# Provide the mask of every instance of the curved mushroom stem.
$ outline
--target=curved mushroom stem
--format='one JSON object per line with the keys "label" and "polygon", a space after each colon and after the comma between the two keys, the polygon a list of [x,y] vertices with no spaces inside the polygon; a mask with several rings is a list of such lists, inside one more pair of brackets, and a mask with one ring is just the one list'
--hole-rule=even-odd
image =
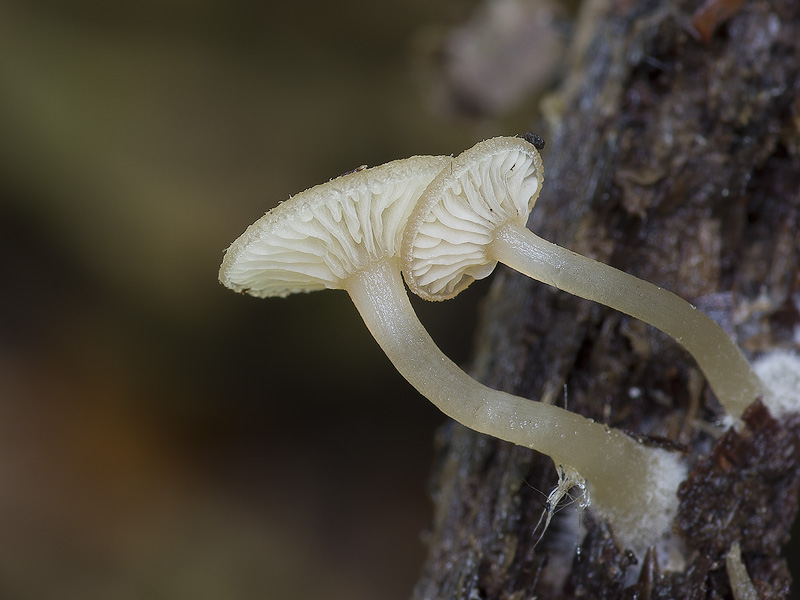
{"label": "curved mushroom stem", "polygon": [[549,455],[555,463],[575,468],[589,483],[593,507],[612,524],[619,539],[635,550],[642,551],[668,530],[677,507],[676,490],[686,473],[675,454],[644,446],[625,434],[558,407],[525,399],[486,387],[470,377],[440,351],[416,316],[403,286],[398,259],[387,258],[349,278],[344,285],[373,336],[397,369],[419,392],[446,414],[469,428]]}
{"label": "curved mushroom stem", "polygon": [[493,258],[537,280],[586,299],[596,301],[648,323],[675,339],[694,357],[716,395],[727,411],[733,416],[739,418],[747,406],[764,393],[762,384],[741,352],[721,327],[694,306],[672,293],[617,269],[568,250],[539,237],[526,228],[510,223],[496,232],[491,248]]}

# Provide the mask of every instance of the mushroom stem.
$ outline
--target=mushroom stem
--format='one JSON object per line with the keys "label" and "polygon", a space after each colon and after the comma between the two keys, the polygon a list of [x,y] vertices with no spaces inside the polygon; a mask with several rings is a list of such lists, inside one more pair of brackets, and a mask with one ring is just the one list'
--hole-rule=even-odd
{"label": "mushroom stem", "polygon": [[490,252],[494,259],[537,280],[586,299],[596,301],[648,323],[675,339],[694,357],[714,392],[730,414],[738,418],[753,401],[764,393],[762,384],[739,349],[719,325],[695,307],[671,292],[612,267],[563,248],[539,237],[529,230],[514,223],[510,223],[496,231]]}
{"label": "mushroom stem", "polygon": [[640,551],[668,530],[677,505],[676,490],[685,473],[674,453],[644,446],[625,434],[558,407],[525,399],[486,387],[470,377],[440,351],[416,316],[402,282],[398,259],[388,258],[374,264],[347,279],[344,286],[372,334],[396,368],[418,391],[447,415],[469,428],[549,455],[555,463],[575,468],[589,483],[593,508],[612,523],[616,533],[630,546]]}

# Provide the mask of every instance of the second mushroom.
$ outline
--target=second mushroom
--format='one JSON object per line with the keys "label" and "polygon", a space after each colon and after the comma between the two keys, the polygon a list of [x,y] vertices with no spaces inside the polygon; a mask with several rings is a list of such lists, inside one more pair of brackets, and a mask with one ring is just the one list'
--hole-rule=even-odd
{"label": "second mushroom", "polygon": [[440,172],[428,187],[409,218],[403,242],[403,268],[407,283],[413,292],[428,300],[445,300],[455,296],[473,281],[487,276],[501,262],[533,278],[578,296],[601,303],[646,322],[672,337],[694,357],[716,395],[729,414],[737,418],[765,389],[737,346],[716,323],[688,302],[668,291],[615,268],[578,254],[541,238],[526,228],[526,222],[539,194],[543,180],[543,166],[538,150],[523,138],[500,137],[481,142],[455,158],[450,169]]}

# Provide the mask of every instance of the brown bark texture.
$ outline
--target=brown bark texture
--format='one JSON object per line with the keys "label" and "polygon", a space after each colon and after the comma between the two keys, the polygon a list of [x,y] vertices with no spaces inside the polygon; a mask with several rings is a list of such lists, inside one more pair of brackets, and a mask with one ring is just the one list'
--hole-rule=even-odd
{"label": "brown bark texture", "polygon": [[[777,348],[797,348],[800,313],[800,3],[790,0],[697,3],[686,1],[586,1],[576,24],[566,72],[557,91],[544,102],[545,186],[528,226],[543,237],[670,289],[703,309],[732,334],[749,357]],[[734,541],[741,545],[742,560],[760,598],[789,598],[790,567],[782,554],[797,509],[800,484],[800,419],[774,420],[759,403],[750,408],[740,432],[715,427],[722,411],[689,356],[669,338],[633,319],[553,289],[500,267],[483,307],[472,374],[490,386],[540,401],[567,403],[569,410],[644,436],[664,438],[684,448],[691,473],[679,492],[681,507],[673,529],[682,540],[685,570],[661,572],[653,552],[638,557],[617,544],[609,527],[584,511],[579,539],[573,511],[558,512],[543,537],[538,526],[546,494],[557,483],[552,461],[536,453],[449,424],[438,435],[438,457],[431,480],[436,513],[427,540],[430,553],[413,596],[419,599],[625,598],[733,598],[724,558]]]}

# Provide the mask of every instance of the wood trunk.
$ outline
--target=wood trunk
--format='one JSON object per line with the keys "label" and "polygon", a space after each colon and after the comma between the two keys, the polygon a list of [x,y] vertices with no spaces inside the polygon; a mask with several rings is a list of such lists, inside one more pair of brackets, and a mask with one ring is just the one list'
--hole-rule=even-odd
{"label": "wood trunk", "polygon": [[[688,1],[591,0],[584,3],[571,43],[569,69],[556,92],[543,103],[545,186],[528,226],[543,237],[670,289],[703,309],[730,332],[750,358],[779,347],[798,348],[800,325],[800,6],[795,0],[709,1],[702,7]],[[733,598],[724,558],[734,541],[741,545],[743,562],[761,599],[789,597],[790,573],[783,552],[796,511],[800,481],[800,420],[776,422],[758,405],[746,413],[746,427],[738,433],[714,427],[722,412],[689,356],[668,337],[630,318],[540,284],[500,267],[484,305],[472,374],[490,386],[540,401],[567,403],[570,410],[632,432],[666,438],[685,447],[693,473],[681,489],[681,509],[674,528],[683,541],[684,569],[661,572],[654,555],[634,556],[616,544],[611,530],[586,510],[579,530],[574,510],[558,512],[543,537],[538,527],[546,494],[557,481],[549,458],[449,424],[440,432],[432,485],[437,512],[428,538],[429,556],[413,596],[420,599],[625,598]]]}

